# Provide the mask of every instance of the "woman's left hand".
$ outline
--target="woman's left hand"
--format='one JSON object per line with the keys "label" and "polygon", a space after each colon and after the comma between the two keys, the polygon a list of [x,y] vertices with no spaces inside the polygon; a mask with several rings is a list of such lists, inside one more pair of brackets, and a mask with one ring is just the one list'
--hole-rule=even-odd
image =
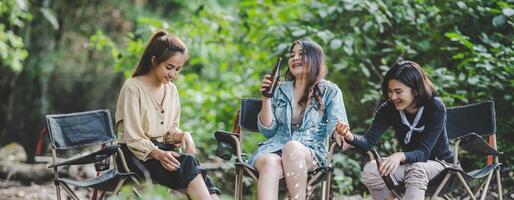
{"label": "woman's left hand", "polygon": [[194,155],[196,155],[196,148],[193,140],[192,137],[191,133],[187,132],[183,132],[183,135],[181,140],[181,144],[182,148],[184,148],[187,154],[188,153]]}
{"label": "woman's left hand", "polygon": [[395,171],[401,162],[405,160],[405,156],[403,152],[397,152],[384,159],[384,160],[379,170],[382,176],[386,176]]}

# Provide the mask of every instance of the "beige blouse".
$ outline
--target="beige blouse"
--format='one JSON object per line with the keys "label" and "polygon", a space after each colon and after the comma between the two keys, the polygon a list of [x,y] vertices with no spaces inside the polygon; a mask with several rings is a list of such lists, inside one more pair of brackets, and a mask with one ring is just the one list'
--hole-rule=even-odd
{"label": "beige blouse", "polygon": [[172,83],[165,84],[165,91],[164,100],[161,107],[154,97],[149,87],[143,82],[135,78],[129,78],[124,84],[119,95],[115,116],[116,120],[116,125],[118,132],[118,143],[126,144],[132,153],[139,159],[145,161],[149,158],[150,152],[157,148],[150,140],[168,143],[172,143],[172,133],[179,131],[180,109],[179,95],[175,85]]}

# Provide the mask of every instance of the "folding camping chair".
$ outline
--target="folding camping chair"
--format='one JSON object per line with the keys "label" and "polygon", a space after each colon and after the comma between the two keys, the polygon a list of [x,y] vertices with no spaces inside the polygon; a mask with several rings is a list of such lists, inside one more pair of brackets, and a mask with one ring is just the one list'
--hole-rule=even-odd
{"label": "folding camping chair", "polygon": [[[61,200],[60,189],[63,188],[67,195],[73,199],[78,199],[77,195],[73,192],[69,185],[93,188],[96,197],[96,190],[102,191],[99,197],[100,199],[105,198],[106,192],[117,194],[126,179],[130,177],[137,183],[133,172],[120,173],[117,168],[116,163],[111,169],[111,162],[118,153],[123,160],[123,153],[117,144],[115,144],[116,138],[112,125],[110,114],[108,110],[96,110],[93,111],[65,114],[46,115],[46,125],[50,138],[52,149],[53,164],[48,167],[54,169],[54,183],[56,186],[56,191],[57,199]],[[104,172],[95,177],[85,180],[75,180],[59,177],[59,167],[71,165],[84,165],[93,163],[97,172]],[[93,146],[101,146],[100,150],[75,158],[69,158],[63,162],[57,156],[58,152],[62,157],[66,151],[75,150],[82,150],[86,147],[91,147]]]}
{"label": "folding camping chair", "polygon": [[[462,185],[471,199],[475,200],[479,193],[482,191],[480,199],[484,200],[486,196],[492,176],[495,174],[498,188],[499,199],[502,200],[502,191],[500,175],[500,164],[497,157],[503,153],[497,150],[496,135],[496,123],[494,101],[485,101],[483,102],[461,106],[453,107],[447,109],[447,119],[446,128],[449,139],[455,142],[454,147],[454,159],[452,163],[429,183],[426,194],[431,195],[431,199],[435,199],[438,195],[443,195],[446,199],[450,199],[446,194],[453,190],[460,184]],[[487,160],[486,166],[480,169],[474,170],[469,172],[465,172],[460,165],[459,159],[460,147],[470,154],[480,156],[485,156]],[[485,178],[473,194],[468,184],[471,181]],[[392,186],[388,185],[389,190],[394,191],[396,197],[400,198],[405,189],[404,187],[396,188]],[[488,137],[489,144],[482,138]]]}
{"label": "folding camping chair", "polygon": [[[262,101],[259,99],[245,98],[247,99],[241,99],[241,108],[237,115],[233,130],[232,132],[218,131],[214,134],[218,142],[217,151],[216,155],[228,161],[231,159],[232,155],[236,156],[234,165],[236,170],[235,191],[235,199],[239,200],[243,199],[243,176],[248,176],[257,182],[259,174],[253,166],[251,166],[243,159],[242,144],[244,134],[240,130],[247,131],[258,132],[257,123],[257,116],[261,109]],[[332,154],[338,149],[336,143],[332,143],[328,152],[327,165],[323,167],[319,167],[308,172],[307,195],[307,199],[311,199],[318,183],[322,182],[322,199],[329,199],[331,180],[333,172],[331,165]],[[282,189],[285,188],[285,179],[281,180]],[[328,143],[328,138],[326,143]]]}

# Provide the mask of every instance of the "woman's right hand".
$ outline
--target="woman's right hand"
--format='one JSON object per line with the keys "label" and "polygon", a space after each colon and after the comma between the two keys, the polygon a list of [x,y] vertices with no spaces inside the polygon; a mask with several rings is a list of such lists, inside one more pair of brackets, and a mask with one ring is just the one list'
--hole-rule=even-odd
{"label": "woman's right hand", "polygon": [[[261,93],[267,90],[271,87],[272,82],[271,78],[272,78],[270,74],[266,74],[262,80],[262,81],[260,89]],[[268,98],[266,97],[262,96],[264,97],[262,98]]]}
{"label": "woman's right hand", "polygon": [[154,149],[150,154],[151,157],[157,160],[159,160],[162,166],[169,171],[174,172],[172,171],[177,171],[180,167],[180,163],[176,158],[180,157],[180,154],[177,153],[172,151],[165,151],[158,149]]}
{"label": "woman's right hand", "polygon": [[[259,117],[259,119],[264,127],[270,127],[272,124],[273,115],[272,113],[271,98],[269,98],[263,95],[262,98],[262,106],[261,111]],[[272,83],[271,76],[270,74],[266,74],[263,79],[261,85],[260,89],[261,93],[262,93],[270,88]]]}
{"label": "woman's right hand", "polygon": [[346,141],[353,141],[353,135],[350,131],[350,129],[348,125],[343,122],[339,120],[338,120],[336,124],[335,131],[338,135],[342,136]]}

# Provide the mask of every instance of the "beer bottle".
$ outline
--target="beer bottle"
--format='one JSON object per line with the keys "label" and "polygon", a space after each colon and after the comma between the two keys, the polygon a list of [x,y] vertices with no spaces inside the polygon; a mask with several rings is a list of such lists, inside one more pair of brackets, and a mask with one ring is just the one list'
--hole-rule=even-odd
{"label": "beer bottle", "polygon": [[282,58],[280,57],[273,69],[271,76],[272,81],[271,86],[262,92],[262,95],[266,97],[271,98],[272,97],[277,86],[280,78],[280,66],[282,62]]}
{"label": "beer bottle", "polygon": [[[382,176],[383,179],[389,189],[393,189],[399,186],[399,184],[395,177],[392,175],[392,171],[391,173],[385,176]],[[383,159],[380,157],[375,148],[374,147],[371,151],[376,162],[377,167],[379,170],[382,165]]]}

